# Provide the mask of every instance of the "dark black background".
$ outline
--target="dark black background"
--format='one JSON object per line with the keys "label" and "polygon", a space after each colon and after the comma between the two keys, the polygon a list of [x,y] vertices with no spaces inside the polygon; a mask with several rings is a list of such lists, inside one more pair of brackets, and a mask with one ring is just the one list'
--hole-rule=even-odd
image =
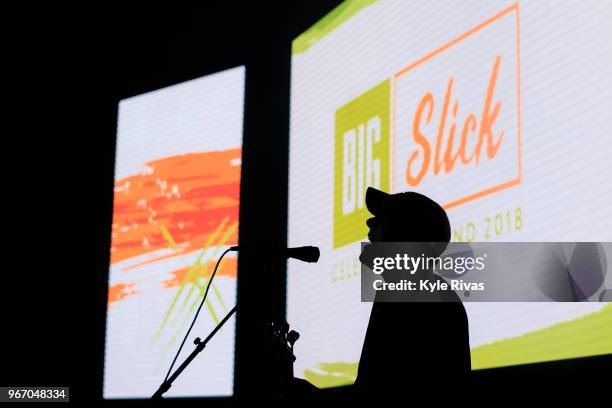
{"label": "dark black background", "polygon": [[[2,232],[3,236],[1,386],[70,385],[72,401],[101,400],[108,259],[109,255],[117,103],[121,99],[239,65],[247,65],[243,173],[241,186],[240,245],[283,246],[286,241],[286,214],[291,40],[336,6],[340,1],[305,0],[301,1],[210,1],[188,7],[171,3],[127,8],[124,4],[89,6],[27,6],[5,12],[2,28],[3,101],[2,140]],[[237,324],[236,393],[245,396],[254,395],[267,384],[259,331],[262,321],[284,313],[285,263],[246,253],[240,258],[238,298],[242,308]],[[506,391],[546,386],[544,393],[590,389],[593,396],[605,392],[592,384],[608,371],[609,358],[591,358],[476,372],[476,387]]]}

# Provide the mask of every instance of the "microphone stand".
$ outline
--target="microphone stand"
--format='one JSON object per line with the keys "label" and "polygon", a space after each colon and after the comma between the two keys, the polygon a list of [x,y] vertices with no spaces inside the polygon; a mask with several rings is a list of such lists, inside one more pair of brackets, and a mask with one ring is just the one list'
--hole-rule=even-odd
{"label": "microphone stand", "polygon": [[[201,303],[197,310],[193,320],[183,340],[168,372],[165,379],[154,394],[152,395],[151,399],[158,400],[163,398],[163,394],[171,388],[173,382],[185,369],[198,354],[204,349],[206,345],[227,321],[237,310],[237,305],[226,315],[206,338],[203,342],[198,338],[194,339],[195,349],[176,370],[172,375],[168,375],[173,367],[190,332],[206,299],[210,285],[217,271],[220,261],[229,251],[240,251],[240,246],[231,246],[221,255],[209,280]],[[317,262],[320,256],[319,247],[307,246],[309,247],[288,248],[282,252],[284,257],[298,259],[305,262]]]}
{"label": "microphone stand", "polygon": [[194,344],[196,344],[196,348],[175,371],[175,372],[162,383],[150,399],[156,400],[163,399],[163,394],[169,390],[174,381],[200,352],[204,349],[206,345],[221,328],[237,310],[237,304],[218,324],[206,338],[202,342],[199,337],[194,340]]}

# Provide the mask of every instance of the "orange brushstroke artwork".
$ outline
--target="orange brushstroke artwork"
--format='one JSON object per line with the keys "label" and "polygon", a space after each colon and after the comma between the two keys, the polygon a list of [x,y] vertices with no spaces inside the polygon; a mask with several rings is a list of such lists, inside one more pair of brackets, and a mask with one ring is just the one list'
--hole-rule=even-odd
{"label": "orange brushstroke artwork", "polygon": [[[191,153],[163,158],[146,163],[141,173],[117,180],[115,184],[111,253],[111,266],[128,260],[122,271],[128,274],[131,269],[200,250],[206,245],[216,244],[213,236],[220,225],[231,226],[238,223],[241,159],[241,147],[226,150]],[[118,283],[109,288],[109,305],[137,292],[132,283],[128,292],[128,284]],[[168,288],[179,285],[189,267],[169,272],[169,277],[162,286]],[[230,277],[236,277],[236,258],[229,257],[218,274]],[[237,245],[237,228],[232,228],[222,245]]]}
{"label": "orange brushstroke artwork", "polygon": [[[237,266],[237,257],[231,257],[223,260],[225,261],[220,265],[216,275],[217,277],[226,276],[236,278]],[[172,272],[172,277],[163,283],[165,288],[171,288],[180,285],[183,280],[188,273],[190,268],[189,267],[185,267]],[[208,264],[204,274],[199,276],[210,276],[214,268],[214,264]],[[187,283],[193,283],[197,277],[195,275],[188,278]]]}
{"label": "orange brushstroke artwork", "polygon": [[135,287],[134,283],[121,283],[109,286],[108,301],[109,305],[114,302],[122,300],[129,296],[134,295],[138,293],[137,289]]}

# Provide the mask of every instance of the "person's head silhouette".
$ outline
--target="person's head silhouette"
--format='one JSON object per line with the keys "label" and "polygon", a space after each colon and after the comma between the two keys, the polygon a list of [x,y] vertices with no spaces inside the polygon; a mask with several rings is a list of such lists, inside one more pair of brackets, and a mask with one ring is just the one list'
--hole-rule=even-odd
{"label": "person's head silhouette", "polygon": [[443,252],[450,240],[451,234],[450,224],[445,210],[435,202],[424,195],[414,192],[406,192],[395,194],[388,194],[369,186],[365,199],[367,208],[374,216],[366,221],[369,231],[368,237],[371,242],[413,242],[436,243],[433,255],[438,256]]}

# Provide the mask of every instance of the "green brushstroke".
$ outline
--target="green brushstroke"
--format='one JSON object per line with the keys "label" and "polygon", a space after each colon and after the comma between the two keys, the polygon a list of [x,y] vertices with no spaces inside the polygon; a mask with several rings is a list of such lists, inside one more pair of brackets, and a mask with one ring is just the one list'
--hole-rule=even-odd
{"label": "green brushstroke", "polygon": [[[206,269],[212,265],[212,260],[218,258],[222,248],[220,248],[226,244],[229,237],[238,227],[238,223],[233,224],[229,228],[225,228],[230,216],[226,216],[209,237],[197,255],[196,259],[185,274],[157,332],[155,333],[153,341],[158,340],[172,315],[176,316],[172,322],[171,326],[176,326],[178,320],[185,308],[191,295],[196,287],[199,289],[200,295],[203,295],[207,283],[211,276],[205,277],[204,282],[200,282],[200,277],[205,274]],[[189,320],[190,315],[195,311],[195,307],[199,304],[199,299],[195,298],[188,310],[179,327],[165,344],[163,344],[162,349],[158,356],[154,372],[159,372],[165,359],[165,355],[183,333]],[[172,235],[164,225],[160,227],[162,235],[167,242],[168,246],[178,254],[179,250]],[[186,286],[194,276],[196,274],[190,289],[179,310],[173,313],[175,308]],[[207,308],[215,325],[219,323],[220,319],[215,311],[211,301],[208,298],[205,302]],[[214,282],[211,285],[217,299],[226,312],[228,309],[223,300],[222,295]],[[214,253],[202,263],[206,250],[219,238]]]}
{"label": "green brushstroke", "polygon": [[213,307],[210,301],[210,299],[206,299],[205,303],[207,307],[208,311],[209,310],[214,323],[215,323],[216,326],[220,321],[217,315],[214,311]]}
{"label": "green brushstroke", "polygon": [[197,266],[194,270],[196,273],[196,275],[191,286],[183,299],[182,303],[181,303],[180,307],[175,315],[173,320],[171,326],[175,326],[179,318],[184,312],[190,298],[196,287],[198,287],[201,285],[200,280],[201,276],[205,275],[204,271],[207,269],[210,264],[210,259],[204,263]]}
{"label": "green brushstroke", "polygon": [[[175,343],[184,332],[187,326],[187,324],[191,321],[187,318],[195,311],[195,306],[200,303],[194,302],[189,309],[187,317],[181,323],[174,333],[170,338],[163,346],[161,351],[158,356],[155,371],[158,372],[161,367],[161,365],[165,360],[165,356],[167,352]],[[213,307],[209,299],[205,301],[206,308],[210,311],[212,320],[216,326],[220,321],[216,313],[214,312]]]}
{"label": "green brushstroke", "polygon": [[573,320],[559,323],[552,326],[512,338],[483,345],[472,349],[471,353],[473,369],[479,369],[565,359],[607,354],[612,353],[612,305],[607,305],[600,310],[577,318]]}
{"label": "green brushstroke", "polygon": [[[222,247],[226,244],[230,236],[235,230],[239,224],[235,223],[225,230],[218,243],[217,244],[216,249],[209,261],[204,264],[200,270],[203,272],[207,270],[209,265],[212,266],[212,262],[218,258],[222,251]],[[202,274],[200,272],[194,281],[194,285],[192,285],[187,294],[182,304],[177,316],[181,314],[184,310],[196,287],[199,288],[200,295],[204,295],[203,294],[205,290],[205,285],[198,284],[198,279]],[[194,302],[198,301],[197,297]]]}
{"label": "green brushstroke", "polygon": [[178,248],[175,241],[173,237],[169,231],[164,225],[160,225],[160,228],[162,235],[167,242],[171,249],[172,249],[176,252],[178,252]]}
{"label": "green brushstroke", "polygon": [[[182,293],[186,285],[193,275],[196,269],[201,266],[201,261],[206,250],[219,235],[229,220],[229,216],[226,216],[204,244],[196,259],[184,276],[174,297],[169,308],[164,317],[160,326],[154,336],[154,341],[160,336],[172,313],[176,304]],[[162,234],[171,248],[178,252],[177,247],[173,238],[169,231],[162,224],[161,228]]]}
{"label": "green brushstroke", "polygon": [[[206,259],[204,263],[202,263],[203,256],[206,251],[221,234],[223,243],[219,243],[216,245],[222,245],[225,243],[227,234],[222,235],[222,233],[226,225],[229,220],[229,216],[226,216],[212,234],[202,248],[201,252],[185,276],[181,285],[181,289],[190,281],[195,273],[194,283],[198,283],[197,277],[199,277],[212,260],[219,255],[220,250],[218,246],[214,254]],[[194,288],[192,285],[184,303],[186,303],[190,296]],[[179,312],[179,314],[183,311],[184,305]],[[177,297],[181,293],[177,293]]]}
{"label": "green brushstroke", "polygon": [[228,309],[223,300],[222,295],[216,285],[213,284],[212,287],[216,297],[218,301],[221,305],[225,313],[226,312],[227,314],[228,310]]}
{"label": "green brushstroke", "polygon": [[[192,301],[179,326],[170,340],[164,347],[162,354],[164,354],[168,348],[172,345],[185,330],[196,308],[200,304],[200,299],[197,297]],[[221,251],[221,247],[226,243],[230,236],[237,227],[237,222],[227,229],[221,237],[214,255],[213,255],[212,259],[216,259]],[[218,324],[220,320],[217,315],[209,299],[207,299],[205,303],[207,307],[206,308],[210,314],[212,319],[215,324]],[[203,284],[199,284],[200,289],[200,293],[202,296],[208,281],[212,276],[207,276],[204,280]],[[183,311],[185,303],[184,303],[180,311],[176,315],[171,326],[175,326],[182,311]],[[197,276],[196,281],[190,290],[190,293],[196,286]],[[210,287],[214,287],[213,283]]]}
{"label": "green brushstroke", "polygon": [[297,55],[303,53],[333,31],[360,11],[378,0],[347,0],[341,4],[321,19],[298,37],[292,43],[292,55]]}
{"label": "green brushstroke", "polygon": [[[548,327],[508,339],[498,341],[471,349],[472,370],[480,369],[583,357],[608,354],[612,354],[612,305],[607,305],[598,311],[590,313],[572,320],[558,323]],[[319,388],[326,388],[353,384],[357,376],[358,362],[336,362],[332,363],[318,363],[316,369],[304,371],[304,378]]]}
{"label": "green brushstroke", "polygon": [[[187,326],[191,321],[190,318],[194,313],[200,301],[199,299],[195,299],[192,303],[187,311],[186,316],[181,322],[179,327],[175,331],[171,338],[169,340],[164,346],[162,354],[165,354],[166,350],[176,342],[180,336],[184,333]],[[205,304],[211,315],[211,317],[215,325],[219,323],[219,319],[217,315],[214,311],[209,299],[205,300]],[[210,277],[206,278],[209,279]]]}
{"label": "green brushstroke", "polygon": [[306,369],[304,372],[304,378],[314,385],[320,388],[327,388],[354,384],[357,374],[358,362],[336,362],[332,363],[319,363],[317,366],[318,371],[314,371]]}

